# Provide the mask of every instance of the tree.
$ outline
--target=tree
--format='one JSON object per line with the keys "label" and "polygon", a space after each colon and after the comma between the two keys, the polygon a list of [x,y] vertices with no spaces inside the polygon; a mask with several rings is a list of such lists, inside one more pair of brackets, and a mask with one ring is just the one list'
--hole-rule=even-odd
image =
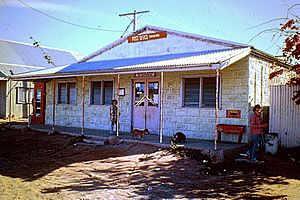
{"label": "tree", "polygon": [[[300,20],[299,16],[293,14],[293,18],[288,19],[285,23],[279,25],[281,26],[280,31],[280,35],[284,37],[285,38],[284,42],[284,46],[282,50],[285,61],[291,64],[287,67],[273,66],[273,72],[271,73],[269,78],[272,79],[281,75],[285,73],[289,75],[288,80],[286,84],[290,86],[300,86],[300,28]],[[300,89],[295,91],[294,92],[292,99],[298,105],[300,105]]]}

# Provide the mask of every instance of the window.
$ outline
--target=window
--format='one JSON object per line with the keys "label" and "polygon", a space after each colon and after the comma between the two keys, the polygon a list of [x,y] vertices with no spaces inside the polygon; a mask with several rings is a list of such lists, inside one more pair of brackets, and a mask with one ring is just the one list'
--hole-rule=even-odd
{"label": "window", "polygon": [[16,98],[16,103],[19,104],[26,104],[31,103],[31,100],[33,96],[33,88],[27,88],[21,87],[17,87],[16,90],[17,93]]}
{"label": "window", "polygon": [[74,82],[67,82],[65,83],[58,83],[58,103],[61,104],[76,104],[76,83]]}
{"label": "window", "polygon": [[91,84],[91,95],[90,93],[91,98],[89,99],[91,99],[90,103],[93,105],[110,105],[112,101],[113,95],[113,81],[92,81]]}
{"label": "window", "polygon": [[186,107],[215,107],[216,101],[216,77],[199,77],[195,78],[184,78],[183,81],[183,106]]}
{"label": "window", "polygon": [[205,107],[215,107],[216,101],[216,77],[204,77],[202,81],[202,106]]}
{"label": "window", "polygon": [[192,78],[188,79],[185,79],[184,92],[184,106],[187,107],[199,107],[199,103],[200,87],[200,79],[198,78]]}

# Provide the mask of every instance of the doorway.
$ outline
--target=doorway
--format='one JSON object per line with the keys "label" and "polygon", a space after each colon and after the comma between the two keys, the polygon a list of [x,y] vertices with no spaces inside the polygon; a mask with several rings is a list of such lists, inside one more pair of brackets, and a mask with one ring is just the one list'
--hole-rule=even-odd
{"label": "doorway", "polygon": [[158,134],[159,132],[159,92],[160,94],[159,87],[159,81],[154,79],[146,79],[142,80],[137,80],[133,81],[133,128],[143,129],[147,128],[152,135],[153,133]]}
{"label": "doorway", "polygon": [[45,102],[46,104],[45,97],[45,84],[43,83],[35,83],[34,86],[34,98],[32,99],[33,111],[32,122],[35,124],[44,124],[45,122]]}

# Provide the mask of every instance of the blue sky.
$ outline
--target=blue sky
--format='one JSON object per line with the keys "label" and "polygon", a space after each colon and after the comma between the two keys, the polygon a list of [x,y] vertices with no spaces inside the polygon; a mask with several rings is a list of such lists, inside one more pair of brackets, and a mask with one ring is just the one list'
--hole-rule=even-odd
{"label": "blue sky", "polygon": [[[295,0],[181,0],[153,0],[149,1],[137,0],[55,0],[48,1],[44,0],[0,0],[0,39],[5,39],[28,43],[34,43],[30,38],[31,37],[40,42],[41,45],[74,51],[87,55],[120,38],[123,33],[130,22],[130,19],[126,17],[120,17],[119,14],[137,11],[149,10],[150,12],[138,16],[138,20],[137,29],[146,25],[150,25],[227,40],[248,44],[251,39],[253,39],[250,44],[261,50],[275,55],[279,55],[278,49],[282,42],[272,39],[273,32],[266,32],[259,34],[262,31],[273,28],[279,28],[279,24],[284,21],[275,19],[286,17],[288,8],[299,2]],[[107,31],[93,30],[64,23],[62,21],[93,28],[107,29],[113,31]],[[300,15],[300,6],[292,9],[292,13]],[[271,22],[258,26],[258,25],[271,20]],[[131,26],[126,34],[132,32]],[[31,7],[27,7],[24,3]]]}

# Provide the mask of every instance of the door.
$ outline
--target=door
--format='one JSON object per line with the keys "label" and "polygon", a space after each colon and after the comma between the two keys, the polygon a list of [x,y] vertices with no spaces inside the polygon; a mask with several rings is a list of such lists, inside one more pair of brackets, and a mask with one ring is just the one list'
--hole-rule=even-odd
{"label": "door", "polygon": [[7,83],[9,82],[5,81],[0,81],[0,117],[1,119],[5,117],[6,117],[6,101]]}
{"label": "door", "polygon": [[45,84],[43,83],[35,83],[34,86],[34,96],[32,100],[33,110],[32,122],[35,124],[44,124],[45,122],[45,102],[46,104],[45,97]]}
{"label": "door", "polygon": [[151,133],[158,133],[159,131],[159,81],[157,80],[152,80],[148,79],[150,80],[137,80],[133,82],[133,124],[134,128],[145,129],[147,128],[150,132]]}

